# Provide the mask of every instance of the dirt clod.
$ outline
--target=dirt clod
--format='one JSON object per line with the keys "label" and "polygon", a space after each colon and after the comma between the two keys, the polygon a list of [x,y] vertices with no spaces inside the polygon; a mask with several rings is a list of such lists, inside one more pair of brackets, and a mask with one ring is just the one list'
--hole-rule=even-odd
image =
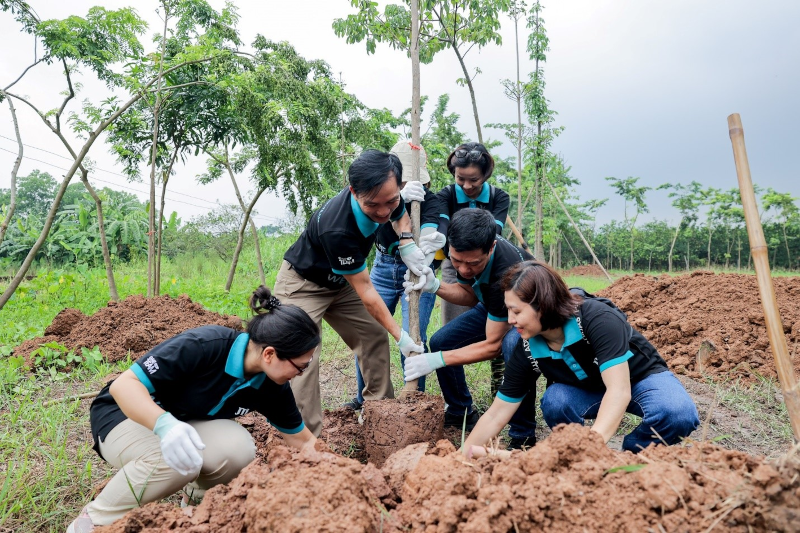
{"label": "dirt clod", "polygon": [[372,401],[365,402],[363,410],[365,447],[369,462],[381,467],[391,454],[409,445],[424,442],[434,443],[443,437],[444,421],[444,403],[442,397],[416,392],[397,399]]}

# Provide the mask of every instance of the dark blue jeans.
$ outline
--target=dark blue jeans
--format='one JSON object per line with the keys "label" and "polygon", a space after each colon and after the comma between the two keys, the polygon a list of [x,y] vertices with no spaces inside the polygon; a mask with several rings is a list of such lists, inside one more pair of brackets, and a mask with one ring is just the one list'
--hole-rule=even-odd
{"label": "dark blue jeans", "polygon": [[[632,398],[626,412],[642,417],[642,422],[629,434],[624,437],[622,449],[637,453],[652,443],[660,443],[675,444],[695,430],[700,424],[695,404],[678,379],[669,370],[646,377],[641,381],[632,385]],[[545,421],[552,428],[561,423],[576,423],[583,424],[585,419],[596,419],[604,392],[591,392],[566,384],[554,383],[547,388],[541,400],[541,405]]]}
{"label": "dark blue jeans", "polygon": [[[404,276],[407,268],[398,255],[394,256],[382,253],[376,250],[376,255],[370,274],[371,281],[392,315],[394,314],[398,301],[401,305],[402,315],[402,330],[409,332],[409,310],[408,301],[404,295]],[[422,293],[420,297],[419,313],[420,317],[420,331],[423,344],[427,352],[427,329],[435,302],[435,295],[431,293]],[[357,394],[357,400],[363,403],[362,391],[364,387],[363,378],[358,363],[358,355],[354,353],[356,364]],[[417,390],[425,391],[425,376],[418,380]],[[401,364],[404,368],[405,356],[401,353]]]}
{"label": "dark blue jeans", "polygon": [[[436,332],[431,339],[430,345],[433,352],[453,350],[486,340],[486,324],[488,313],[484,305],[479,304],[453,320]],[[448,413],[457,416],[472,413],[472,397],[466,382],[463,365],[444,367],[436,371]],[[509,437],[514,438],[525,438],[535,436],[535,425],[536,396],[535,392],[525,397],[510,422]],[[504,337],[502,343],[502,352],[504,359],[508,360],[520,338],[519,334],[513,327]]]}

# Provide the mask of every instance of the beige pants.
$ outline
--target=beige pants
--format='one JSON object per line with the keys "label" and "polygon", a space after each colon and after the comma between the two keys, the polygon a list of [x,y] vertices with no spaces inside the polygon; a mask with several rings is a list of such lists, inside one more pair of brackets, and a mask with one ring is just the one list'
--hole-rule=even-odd
{"label": "beige pants", "polygon": [[[463,306],[451,303],[441,298],[441,321],[443,326],[444,326],[473,307]],[[442,272],[442,282],[450,284],[458,283],[456,270],[452,265],[449,259],[445,259],[442,264],[441,268]]]}
{"label": "beige pants", "polygon": [[94,525],[108,525],[125,515],[129,510],[147,503],[160,500],[175,493],[183,487],[193,502],[198,502],[208,488],[231,481],[246,466],[255,459],[255,445],[248,431],[235,421],[226,419],[189,422],[197,431],[206,447],[200,452],[203,458],[203,465],[199,475],[185,476],[167,466],[162,457],[159,438],[148,429],[128,418],[115,427],[100,444],[100,452],[108,463],[120,469],[99,494],[86,508]]}
{"label": "beige pants", "polygon": [[[387,331],[370,315],[357,293],[350,285],[340,289],[330,289],[322,287],[300,276],[287,261],[283,261],[275,283],[274,294],[282,303],[295,305],[305,310],[319,327],[323,319],[337,332],[348,347],[357,354],[365,385],[362,394],[366,400],[393,398],[394,394],[390,376],[390,349]],[[320,347],[314,353],[312,364],[303,374],[292,379],[290,383],[297,403],[306,425],[315,436],[319,436],[322,428],[322,412],[319,373],[319,363]]]}

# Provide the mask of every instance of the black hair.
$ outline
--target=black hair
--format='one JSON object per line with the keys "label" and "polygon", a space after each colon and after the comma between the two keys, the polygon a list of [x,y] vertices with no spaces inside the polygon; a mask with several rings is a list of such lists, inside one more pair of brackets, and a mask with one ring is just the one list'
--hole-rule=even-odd
{"label": "black hair", "polygon": [[[451,175],[455,176],[455,168],[465,168],[474,165],[479,168],[485,181],[490,178],[494,170],[495,162],[493,158],[483,144],[476,142],[469,142],[460,145],[450,154],[446,160],[447,167]],[[478,159],[474,159],[469,153],[464,157],[456,157],[456,152],[460,150],[465,150],[468,152],[477,151],[482,154]]]}
{"label": "black hair", "polygon": [[303,309],[293,305],[282,305],[280,301],[272,295],[270,289],[261,284],[253,293],[250,299],[250,307],[255,315],[247,324],[247,331],[253,343],[264,347],[269,346],[274,348],[278,358],[284,360],[296,358],[317,347],[321,342],[320,330],[315,323]]}
{"label": "black hair", "polygon": [[366,194],[371,197],[378,193],[378,188],[393,176],[399,188],[402,182],[402,164],[396,154],[375,150],[366,150],[352,162],[348,170],[348,177],[349,183],[356,195]]}
{"label": "black hair", "polygon": [[455,213],[449,226],[447,238],[451,248],[458,252],[465,252],[480,249],[485,253],[489,253],[496,238],[496,223],[492,214],[484,209],[461,209]]}

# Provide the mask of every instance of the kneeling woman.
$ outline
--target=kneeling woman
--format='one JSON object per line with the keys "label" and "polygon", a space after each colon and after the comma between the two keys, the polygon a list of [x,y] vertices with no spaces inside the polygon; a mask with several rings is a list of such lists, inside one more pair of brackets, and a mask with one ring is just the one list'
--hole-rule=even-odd
{"label": "kneeling woman", "polygon": [[91,406],[90,416],[94,447],[106,461],[120,470],[71,525],[67,532],[82,533],[117,520],[132,508],[169,496],[184,487],[188,497],[197,501],[209,487],[231,481],[255,456],[255,446],[249,432],[232,419],[253,410],[263,414],[291,446],[300,449],[314,445],[316,439],[304,425],[288,382],[309,367],[313,352],[321,341],[319,329],[306,312],[295,306],[283,305],[262,285],[251,295],[250,306],[256,316],[249,321],[246,333],[219,326],[205,326],[186,331],[154,347],[101,392]]}
{"label": "kneeling woman", "polygon": [[676,444],[699,426],[697,410],[692,400],[654,347],[628,323],[626,316],[607,299],[593,297],[578,289],[571,291],[557,273],[546,264],[536,261],[525,261],[508,270],[501,283],[508,311],[509,323],[518,329],[521,339],[506,366],[503,384],[494,401],[467,439],[463,451],[467,455],[484,453],[483,445],[500,432],[527,394],[536,394],[535,383],[541,372],[549,383],[541,401],[544,419],[551,428],[562,423],[584,423],[584,419],[596,419],[591,429],[600,434],[606,443],[615,434],[626,411],[642,418],[641,424],[624,437],[622,448],[636,453],[652,443]]}

